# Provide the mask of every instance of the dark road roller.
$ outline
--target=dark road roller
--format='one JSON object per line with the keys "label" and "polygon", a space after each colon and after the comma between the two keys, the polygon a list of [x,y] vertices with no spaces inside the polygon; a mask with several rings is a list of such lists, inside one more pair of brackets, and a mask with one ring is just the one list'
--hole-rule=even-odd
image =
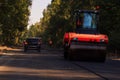
{"label": "dark road roller", "polygon": [[99,11],[97,10],[76,10],[74,16],[75,14],[76,20],[75,19],[76,25],[76,29],[72,32],[66,32],[64,35],[63,43],[64,47],[64,58],[70,60],[74,60],[91,61],[95,61],[104,62],[106,59],[107,50],[106,52],[108,41],[108,36],[104,34],[102,34],[100,33],[98,28],[99,22]]}

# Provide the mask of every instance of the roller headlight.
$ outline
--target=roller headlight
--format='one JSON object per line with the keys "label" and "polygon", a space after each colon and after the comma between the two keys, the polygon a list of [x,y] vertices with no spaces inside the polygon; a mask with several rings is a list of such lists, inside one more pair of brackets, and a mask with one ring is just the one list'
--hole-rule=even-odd
{"label": "roller headlight", "polygon": [[105,40],[104,39],[100,39],[100,42],[105,42]]}
{"label": "roller headlight", "polygon": [[73,38],[74,41],[78,41],[78,38]]}

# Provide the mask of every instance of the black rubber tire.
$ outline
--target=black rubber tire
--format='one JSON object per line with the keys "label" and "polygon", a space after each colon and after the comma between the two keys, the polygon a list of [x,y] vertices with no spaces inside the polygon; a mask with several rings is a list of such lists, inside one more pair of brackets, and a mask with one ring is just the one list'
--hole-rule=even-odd
{"label": "black rubber tire", "polygon": [[108,53],[102,53],[98,60],[98,62],[105,62],[106,58],[106,54]]}
{"label": "black rubber tire", "polygon": [[27,48],[24,48],[24,52],[27,52]]}
{"label": "black rubber tire", "polygon": [[64,55],[63,55],[65,60],[66,58],[67,60],[68,54],[67,56],[68,53],[66,49],[64,49]]}
{"label": "black rubber tire", "polygon": [[41,47],[38,47],[37,51],[38,49],[38,52],[41,52]]}
{"label": "black rubber tire", "polygon": [[69,49],[68,48],[68,52],[67,57],[68,55],[67,59],[70,61],[76,60],[74,58],[73,51]]}
{"label": "black rubber tire", "polygon": [[64,47],[64,59],[72,61],[70,60],[73,60],[73,55],[72,57],[71,50],[68,48],[70,47],[66,47],[65,49]]}
{"label": "black rubber tire", "polygon": [[38,48],[38,52],[41,52],[40,48],[39,50]]}
{"label": "black rubber tire", "polygon": [[64,46],[64,59],[68,60],[69,58],[69,54],[68,56],[69,52],[69,46]]}
{"label": "black rubber tire", "polygon": [[71,56],[69,52],[68,55],[67,60],[71,61],[74,60],[72,56]]}

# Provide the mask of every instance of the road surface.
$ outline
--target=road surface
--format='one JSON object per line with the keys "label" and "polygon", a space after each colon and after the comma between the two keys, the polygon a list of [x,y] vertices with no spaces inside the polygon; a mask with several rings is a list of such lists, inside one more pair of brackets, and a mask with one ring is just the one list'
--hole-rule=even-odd
{"label": "road surface", "polygon": [[120,61],[118,58],[117,60],[107,59],[108,60],[104,63],[90,62],[72,61],[68,61],[63,59],[63,51],[61,50],[56,50],[52,49],[46,50],[44,49],[40,51],[42,52],[36,52],[38,51],[31,50],[25,53],[22,50],[10,52],[8,53],[3,53],[3,56],[0,57],[0,80],[120,80]]}

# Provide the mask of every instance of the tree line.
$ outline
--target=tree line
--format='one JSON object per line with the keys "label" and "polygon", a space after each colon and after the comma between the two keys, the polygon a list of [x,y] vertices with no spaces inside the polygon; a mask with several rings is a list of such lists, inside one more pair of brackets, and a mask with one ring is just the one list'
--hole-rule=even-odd
{"label": "tree line", "polygon": [[[73,14],[74,10],[78,9],[85,10],[94,10],[96,5],[100,7],[100,12],[99,29],[101,33],[106,34],[108,35],[109,39],[109,48],[120,49],[120,22],[119,24],[120,18],[120,0],[52,0],[51,4],[49,4],[45,10],[43,12],[44,17],[40,19],[39,25],[39,29],[40,27],[41,31],[34,35],[42,34],[41,36],[43,37],[44,41],[52,40],[55,46],[61,46],[63,40],[63,36],[65,32],[72,31],[75,29],[75,23]],[[34,32],[32,28],[34,27],[34,28],[38,29],[38,28],[35,23],[35,25],[32,25],[31,29],[29,30]]]}
{"label": "tree line", "polygon": [[3,45],[14,45],[18,44],[22,39],[22,35],[23,37],[25,32],[26,32],[29,18],[30,12],[30,7],[32,3],[32,0],[0,0],[0,44]]}
{"label": "tree line", "polygon": [[51,2],[43,12],[43,18],[40,19],[40,22],[38,22],[34,25],[31,25],[30,29],[29,30],[25,29],[27,28],[30,12],[29,7],[31,6],[32,2],[32,0],[0,0],[0,42],[4,44],[16,44],[25,37],[42,37],[44,42],[48,42],[48,40],[52,40],[55,47],[56,46],[62,46],[63,36],[65,32],[74,31],[75,29],[75,19],[73,14],[74,10],[78,9],[85,10],[94,10],[95,8],[95,6],[100,6],[100,12],[99,29],[101,33],[106,34],[108,35],[109,39],[109,47],[113,49],[120,49],[120,26],[120,22],[119,24],[120,18],[120,0],[52,0]]}

